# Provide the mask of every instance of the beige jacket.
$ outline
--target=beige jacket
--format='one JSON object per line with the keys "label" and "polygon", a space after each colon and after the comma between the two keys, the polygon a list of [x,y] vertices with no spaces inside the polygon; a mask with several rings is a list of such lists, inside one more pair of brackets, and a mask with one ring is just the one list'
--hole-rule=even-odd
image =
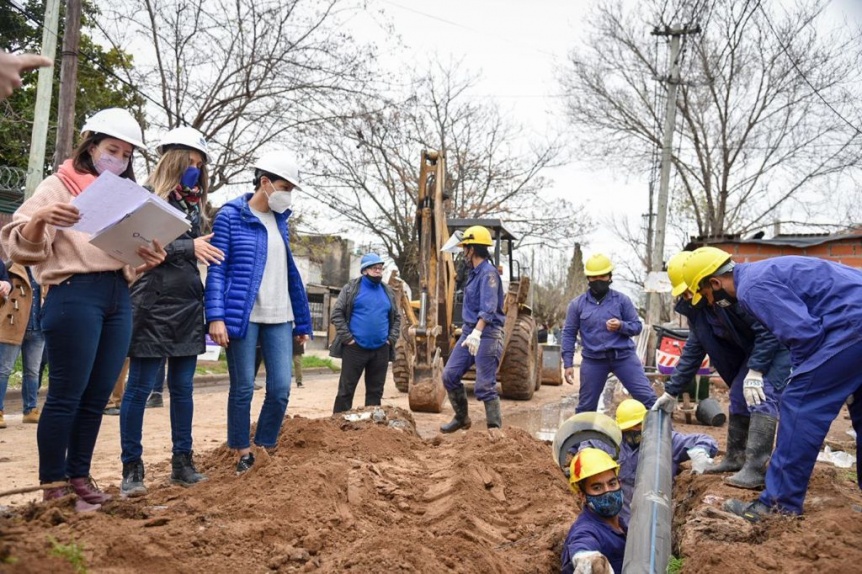
{"label": "beige jacket", "polygon": [[[0,239],[6,252],[14,262],[31,266],[34,276],[39,284],[44,287],[58,284],[75,274],[118,270],[126,267],[124,263],[111,257],[105,252],[89,243],[89,234],[47,225],[42,240],[38,242],[30,242],[21,235],[21,229],[30,221],[32,214],[44,207],[56,203],[70,203],[73,197],[58,177],[52,175],[42,181],[36,189],[34,195],[23,204],[14,214],[12,222],[4,226],[0,232]],[[130,279],[131,270],[126,268],[126,278]]]}
{"label": "beige jacket", "polygon": [[13,263],[8,268],[9,279],[12,286],[10,293],[6,298],[0,298],[0,343],[19,345],[23,342],[24,337],[29,321],[33,295],[29,279],[25,268],[19,264]]}

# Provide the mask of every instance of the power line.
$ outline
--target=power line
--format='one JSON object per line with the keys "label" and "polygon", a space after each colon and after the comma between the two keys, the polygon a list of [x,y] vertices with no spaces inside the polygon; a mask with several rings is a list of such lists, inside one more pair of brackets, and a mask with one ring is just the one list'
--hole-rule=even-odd
{"label": "power line", "polygon": [[784,54],[786,54],[791,64],[800,77],[819,99],[839,118],[855,131],[855,135],[859,135],[862,131],[847,119],[837,110],[832,105],[809,80],[799,67],[795,59],[789,53],[789,47],[783,43],[781,37],[776,29],[773,25],[766,11],[760,2],[757,7],[760,9],[766,23],[775,37],[778,44]]}
{"label": "power line", "polygon": [[542,49],[516,40],[491,33],[485,30],[476,29],[469,26],[412,8],[400,4],[389,0],[379,0],[382,2],[407,12],[410,12],[445,24],[463,29],[474,33],[481,34],[491,37],[510,45],[518,45],[548,56],[553,58],[557,58],[557,54]]}

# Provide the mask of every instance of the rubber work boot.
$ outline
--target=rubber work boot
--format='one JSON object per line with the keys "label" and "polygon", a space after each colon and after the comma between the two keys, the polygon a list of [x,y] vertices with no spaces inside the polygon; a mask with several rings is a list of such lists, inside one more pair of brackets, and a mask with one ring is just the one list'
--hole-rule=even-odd
{"label": "rubber work boot", "polygon": [[501,405],[499,397],[484,403],[485,407],[487,426],[490,438],[493,443],[503,437],[501,429],[502,425]]}
{"label": "rubber work boot", "polygon": [[186,487],[191,486],[199,482],[207,480],[206,476],[198,472],[195,467],[193,461],[193,453],[175,453],[172,457],[172,467],[171,482]]}
{"label": "rubber work boot", "polygon": [[[66,487],[59,487],[43,491],[43,502],[46,502],[61,499],[69,494],[69,489]],[[76,498],[75,505],[75,510],[80,513],[97,511],[101,508],[101,504],[91,504],[80,498]]]}
{"label": "rubber work boot", "polygon": [[765,476],[768,462],[772,452],[775,433],[778,421],[774,417],[754,412],[751,417],[744,465],[740,471],[724,480],[728,484],[739,488],[752,489],[759,489],[765,485]]}
{"label": "rubber work boot", "polygon": [[448,423],[441,426],[439,430],[443,433],[452,433],[461,429],[465,430],[471,428],[472,422],[468,414],[468,407],[466,391],[462,386],[460,389],[450,390],[448,392],[449,399],[455,414],[454,418]]}
{"label": "rubber work boot", "polygon": [[73,478],[69,481],[71,487],[78,497],[90,504],[96,504],[103,505],[112,500],[112,496],[100,490],[95,483],[90,475],[87,477]]}
{"label": "rubber work boot", "polygon": [[30,424],[38,424],[40,416],[40,412],[38,408],[34,408],[23,416],[23,423]]}
{"label": "rubber work boot", "polygon": [[123,479],[121,485],[121,495],[123,498],[130,497],[135,497],[142,496],[147,494],[147,490],[144,484],[145,471],[142,460],[138,460],[127,463],[123,463]]}
{"label": "rubber work boot", "polygon": [[771,508],[757,500],[751,503],[736,499],[728,499],[723,506],[725,510],[743,518],[748,521],[753,523],[758,522],[763,518],[774,513]]}
{"label": "rubber work boot", "polygon": [[705,474],[712,474],[738,471],[742,468],[745,461],[745,451],[748,438],[750,418],[749,416],[731,414],[729,418],[726,453],[721,462],[708,467],[704,471]]}

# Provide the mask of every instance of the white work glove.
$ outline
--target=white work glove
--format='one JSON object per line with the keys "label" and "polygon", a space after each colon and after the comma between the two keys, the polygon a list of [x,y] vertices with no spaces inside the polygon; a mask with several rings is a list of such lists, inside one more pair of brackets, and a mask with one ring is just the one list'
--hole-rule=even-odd
{"label": "white work glove", "polygon": [[572,558],[572,562],[574,569],[573,574],[616,574],[606,557],[597,551],[582,551],[575,554]]}
{"label": "white work glove", "polygon": [[663,410],[669,414],[671,414],[674,412],[677,402],[677,398],[669,393],[665,392],[660,396],[654,404],[651,410],[655,411],[659,410]]}
{"label": "white work glove", "polygon": [[713,463],[713,459],[709,457],[708,451],[702,447],[694,447],[686,451],[692,463],[692,472],[695,474],[702,474],[706,468]]}
{"label": "white work glove", "polygon": [[474,356],[477,354],[480,343],[482,332],[481,330],[474,329],[461,344],[462,347],[466,347],[471,355]]}
{"label": "white work glove", "polygon": [[763,390],[763,373],[750,369],[743,382],[743,392],[746,403],[750,407],[758,406],[767,399]]}

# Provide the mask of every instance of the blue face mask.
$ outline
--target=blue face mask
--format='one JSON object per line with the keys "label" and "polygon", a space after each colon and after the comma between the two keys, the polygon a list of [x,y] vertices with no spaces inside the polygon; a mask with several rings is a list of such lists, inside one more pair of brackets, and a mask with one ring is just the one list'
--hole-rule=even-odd
{"label": "blue face mask", "polygon": [[591,495],[586,495],[587,505],[591,510],[601,517],[606,518],[611,518],[617,515],[621,512],[623,505],[623,493],[621,488],[615,491],[607,492],[597,496]]}
{"label": "blue face mask", "polygon": [[183,174],[180,181],[181,185],[185,188],[193,188],[198,185],[200,174],[200,169],[195,167],[188,167]]}

